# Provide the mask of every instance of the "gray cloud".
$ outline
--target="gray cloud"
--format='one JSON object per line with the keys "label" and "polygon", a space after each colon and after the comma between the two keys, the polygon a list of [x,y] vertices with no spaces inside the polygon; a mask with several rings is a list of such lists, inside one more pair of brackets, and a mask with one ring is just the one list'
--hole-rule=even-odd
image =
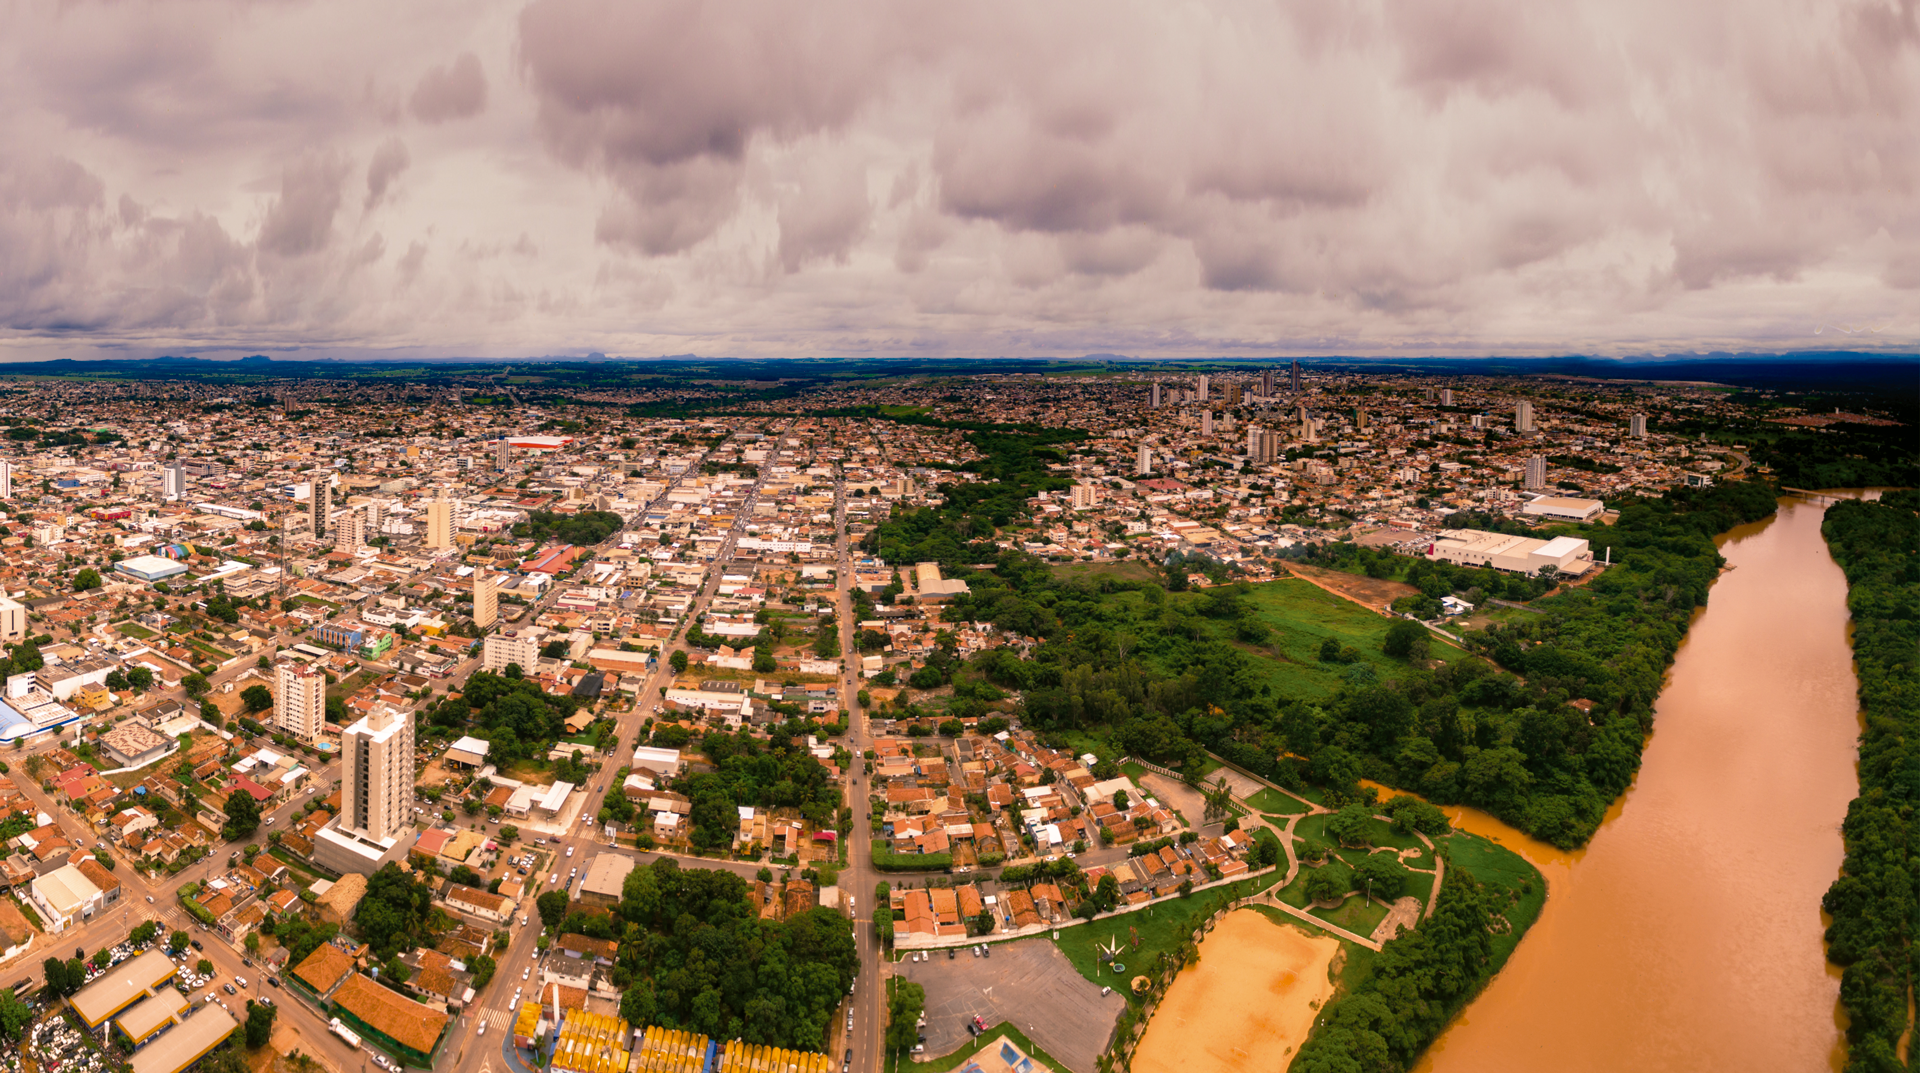
{"label": "gray cloud", "polygon": [[[863,0],[711,6],[687,0],[499,0],[404,10],[363,0],[311,8],[206,0],[89,5],[26,0],[0,47],[0,338],[152,338],[244,347],[321,334],[342,344],[547,353],[556,338],[611,352],[1140,352],[1632,350],[1811,343],[1820,323],[1890,324],[1876,345],[1920,342],[1920,33],[1913,6],[1881,3],[1457,0],[1397,6],[1370,0],[1206,0],[1186,7],[1092,0],[913,7]],[[515,77],[490,79],[479,57],[512,57]]]}
{"label": "gray cloud", "polygon": [[409,102],[412,113],[422,121],[434,124],[473,117],[486,108],[488,88],[484,72],[477,56],[472,51],[460,54],[449,66],[433,68],[424,75],[415,87]]}
{"label": "gray cloud", "polygon": [[326,246],[331,236],[333,219],[340,206],[346,170],[344,163],[330,156],[314,155],[284,169],[281,194],[269,209],[260,231],[259,244],[262,251],[287,257],[298,257],[318,252]]}
{"label": "gray cloud", "polygon": [[409,165],[410,157],[405,145],[396,137],[383,142],[375,151],[370,161],[366,179],[367,190],[364,207],[370,210],[379,204],[392,184]]}

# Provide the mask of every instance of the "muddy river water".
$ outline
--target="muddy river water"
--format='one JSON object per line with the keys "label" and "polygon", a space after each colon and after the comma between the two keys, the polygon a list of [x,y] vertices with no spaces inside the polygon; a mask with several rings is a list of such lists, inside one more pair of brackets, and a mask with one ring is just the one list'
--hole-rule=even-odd
{"label": "muddy river water", "polygon": [[1719,543],[1732,568],[1720,578],[1676,657],[1637,780],[1584,851],[1564,854],[1480,815],[1462,814],[1463,825],[1527,855],[1548,877],[1550,896],[1543,913],[1499,977],[1438,1040],[1418,1068],[1429,1073],[1687,1073],[1827,1070],[1841,1067],[1838,974],[1825,964],[1819,901],[1842,860],[1839,824],[1856,789],[1855,742],[1859,727],[1848,637],[1845,581],[1820,538],[1821,506],[1785,499],[1776,517],[1729,532]]}

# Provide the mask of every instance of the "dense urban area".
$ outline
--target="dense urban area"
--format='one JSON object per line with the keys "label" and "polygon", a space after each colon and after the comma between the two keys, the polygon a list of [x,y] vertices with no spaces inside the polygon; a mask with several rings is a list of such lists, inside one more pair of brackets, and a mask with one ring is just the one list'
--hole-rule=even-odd
{"label": "dense urban area", "polygon": [[[1668,666],[1724,564],[1713,538],[1810,489],[1914,483],[1910,413],[1773,386],[1305,364],[986,363],[978,367],[572,363],[396,368],[249,361],[154,363],[121,375],[60,368],[0,379],[0,885],[0,1060],[14,1073],[243,1073],[271,1054],[293,1073],[408,1068],[467,1073],[902,1069],[1110,1073],[1242,1028],[1211,1015],[1186,982],[1213,972],[1223,1013],[1238,958],[1291,967],[1252,1053],[1303,1073],[1406,1069],[1501,967],[1544,906],[1547,882],[1520,854],[1459,822],[1469,810],[1565,851],[1584,846],[1635,778]],[[1845,872],[1826,900],[1856,1046],[1892,1056],[1908,1024],[1909,811],[1895,782],[1910,778],[1912,629],[1912,501],[1835,507],[1828,524],[1859,604],[1868,732]]]}

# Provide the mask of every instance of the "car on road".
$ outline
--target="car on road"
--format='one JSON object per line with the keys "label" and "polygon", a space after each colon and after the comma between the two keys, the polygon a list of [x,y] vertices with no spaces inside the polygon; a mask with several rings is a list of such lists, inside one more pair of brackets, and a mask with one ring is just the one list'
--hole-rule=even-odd
{"label": "car on road", "polygon": [[267,983],[271,986],[277,988],[282,987],[280,980],[277,976],[267,977]]}
{"label": "car on road", "polygon": [[571,858],[574,854],[575,847],[571,846],[567,846],[567,850],[566,857]]}
{"label": "car on road", "polygon": [[190,946],[197,951],[204,951],[204,947],[200,941],[196,939],[190,941]]}
{"label": "car on road", "polygon": [[236,995],[237,993],[235,987],[230,983],[222,985],[222,988],[227,995]]}

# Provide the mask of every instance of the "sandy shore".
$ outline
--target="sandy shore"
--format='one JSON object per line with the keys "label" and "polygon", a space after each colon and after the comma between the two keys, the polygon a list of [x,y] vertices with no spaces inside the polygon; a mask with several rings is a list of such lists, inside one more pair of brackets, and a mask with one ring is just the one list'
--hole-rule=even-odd
{"label": "sandy shore", "polygon": [[1251,908],[1229,914],[1202,944],[1200,963],[1180,974],[1158,1008],[1132,1061],[1134,1073],[1189,1073],[1202,1069],[1236,1073],[1285,1069],[1333,989],[1328,973],[1339,941],[1274,922]]}

